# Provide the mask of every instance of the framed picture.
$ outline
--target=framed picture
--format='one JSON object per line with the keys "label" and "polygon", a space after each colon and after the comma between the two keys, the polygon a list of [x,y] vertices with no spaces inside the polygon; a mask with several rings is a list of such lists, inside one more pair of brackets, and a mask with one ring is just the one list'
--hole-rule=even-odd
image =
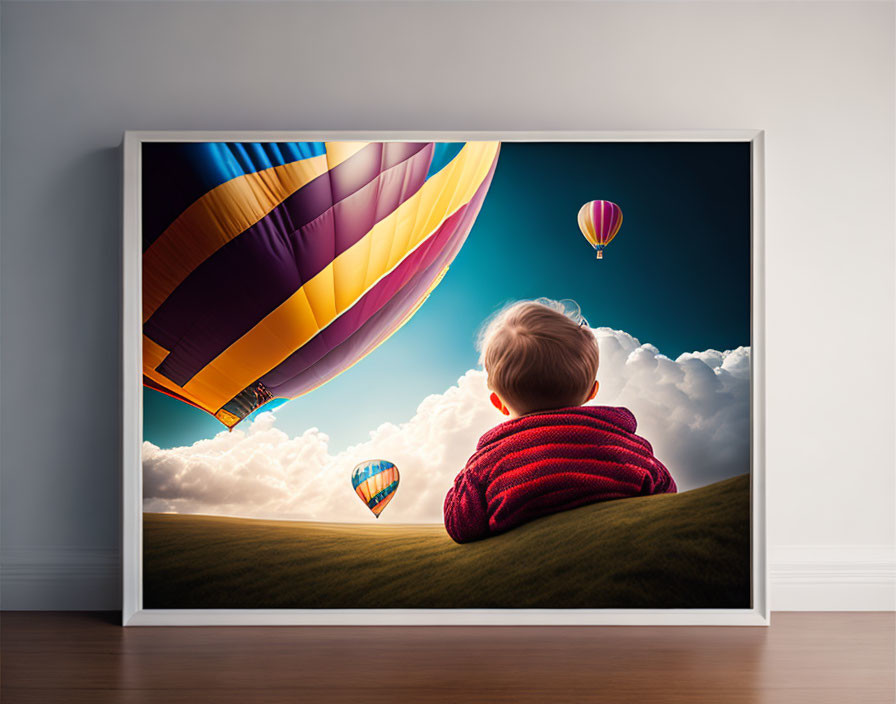
{"label": "framed picture", "polygon": [[123,623],[127,625],[291,624],[767,624],[764,452],[763,133],[759,131],[532,133],[451,132],[126,132],[124,136],[123,355]]}

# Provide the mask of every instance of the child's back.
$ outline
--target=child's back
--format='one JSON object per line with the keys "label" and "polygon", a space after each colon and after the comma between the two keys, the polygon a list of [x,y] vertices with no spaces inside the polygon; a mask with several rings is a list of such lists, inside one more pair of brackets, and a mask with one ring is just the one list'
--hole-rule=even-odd
{"label": "child's back", "polygon": [[445,528],[456,542],[466,542],[502,532],[538,517],[602,500],[676,491],[676,485],[666,468],[654,457],[650,444],[635,433],[636,420],[628,409],[603,406],[580,406],[533,413],[502,423],[481,437],[475,452],[447,495],[444,506]]}
{"label": "child's back", "polygon": [[493,405],[510,418],[481,437],[476,450],[446,496],[444,507],[445,528],[456,542],[466,542],[499,533],[537,517],[597,501],[678,491],[672,476],[654,455],[649,442],[635,434],[636,420],[628,409],[603,406],[582,406],[597,394],[598,346],[591,329],[565,315],[559,305],[542,299],[517,303],[501,312],[487,327],[480,343]]}

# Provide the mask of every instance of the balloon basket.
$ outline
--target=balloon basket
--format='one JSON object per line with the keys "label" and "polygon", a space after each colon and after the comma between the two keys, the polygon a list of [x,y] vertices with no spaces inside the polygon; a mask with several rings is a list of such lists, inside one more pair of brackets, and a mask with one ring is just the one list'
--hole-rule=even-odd
{"label": "balloon basket", "polygon": [[601,260],[603,257],[603,251],[600,249],[598,249],[596,253],[596,259]]}

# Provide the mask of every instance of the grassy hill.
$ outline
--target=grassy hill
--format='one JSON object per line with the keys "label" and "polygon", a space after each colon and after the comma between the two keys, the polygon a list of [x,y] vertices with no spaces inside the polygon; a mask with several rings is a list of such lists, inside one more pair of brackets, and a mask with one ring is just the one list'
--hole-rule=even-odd
{"label": "grassy hill", "polygon": [[749,477],[745,475],[687,492],[598,503],[539,519],[502,535],[471,544],[456,545],[439,525],[359,525],[257,520],[192,515],[144,514],[144,608],[730,608],[750,606],[750,542]]}

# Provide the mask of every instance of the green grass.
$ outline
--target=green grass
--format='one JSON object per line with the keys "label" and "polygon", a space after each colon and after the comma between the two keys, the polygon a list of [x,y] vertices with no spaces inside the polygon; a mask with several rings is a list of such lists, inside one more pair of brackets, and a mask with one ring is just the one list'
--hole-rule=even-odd
{"label": "green grass", "polygon": [[144,607],[151,608],[745,608],[750,606],[750,524],[749,477],[744,475],[688,492],[597,503],[537,520],[499,536],[464,545],[455,544],[440,525],[359,525],[259,520],[190,515],[144,514]]}

